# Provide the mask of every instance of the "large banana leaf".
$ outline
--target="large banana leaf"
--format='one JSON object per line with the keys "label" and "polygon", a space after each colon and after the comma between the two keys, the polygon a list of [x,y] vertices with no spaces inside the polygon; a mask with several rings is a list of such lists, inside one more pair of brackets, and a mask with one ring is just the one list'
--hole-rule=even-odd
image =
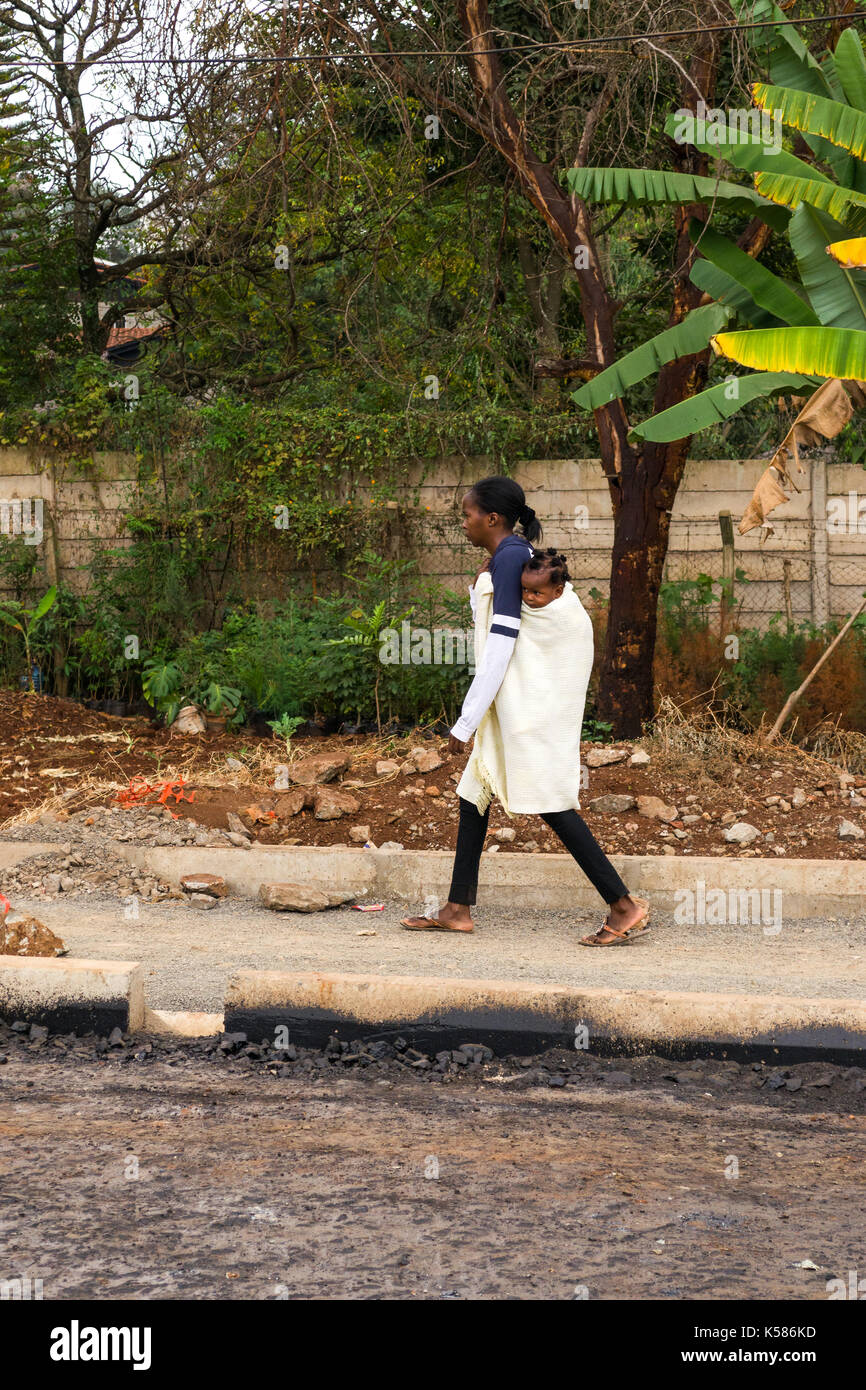
{"label": "large banana leaf", "polygon": [[831,182],[815,178],[807,179],[761,172],[755,175],[755,185],[759,192],[772,201],[795,211],[803,203],[807,203],[828,213],[838,221],[846,221],[854,231],[866,226],[866,194],[853,189],[839,187]]}
{"label": "large banana leaf", "polygon": [[846,99],[851,106],[862,112],[866,112],[866,58],[861,40],[853,28],[848,28],[843,31],[836,45],[834,56],[836,71]]}
{"label": "large banana leaf", "polygon": [[755,399],[768,397],[780,391],[794,391],[815,383],[811,377],[783,372],[760,372],[736,378],[735,391],[732,382],[722,382],[689,399],[682,401],[633,427],[630,431],[630,438],[638,437],[657,442],[668,442],[684,438],[727,419]]}
{"label": "large banana leaf", "polygon": [[787,125],[805,134],[818,136],[862,160],[866,154],[866,114],[849,105],[807,92],[761,83],[752,83],[750,88],[754,102],[763,110],[780,112],[782,121]]}
{"label": "large banana leaf", "polygon": [[[734,11],[744,22],[774,20],[779,22],[779,28],[761,28],[744,31],[747,41],[763,56],[773,84],[839,101],[844,101],[844,95],[832,62],[821,64],[812,56],[807,45],[783,11],[771,0],[731,0]],[[855,180],[855,161],[845,152],[819,136],[807,135],[806,142],[817,158],[830,164],[838,181],[844,186],[861,186]]]}
{"label": "large banana leaf", "polygon": [[705,257],[742,284],[754,302],[785,324],[797,326],[817,325],[820,321],[812,308],[802,299],[780,278],[728,239],[707,227],[699,227],[693,222],[690,228],[690,234]]}
{"label": "large banana leaf", "polygon": [[[752,173],[762,171],[795,177],[825,180],[832,184],[828,177],[803,160],[783,149],[767,148],[761,138],[753,134],[737,131],[736,138],[719,142],[708,138],[710,133],[721,133],[720,128],[689,113],[669,116],[665,124],[665,132],[679,142],[691,144],[708,155],[723,159],[736,167]],[[755,108],[751,113],[742,113],[760,116]]]}
{"label": "large banana leaf", "polygon": [[767,66],[774,82],[783,85],[830,93],[819,64],[794,26],[789,23],[789,16],[772,0],[729,0],[736,17],[744,23],[765,24],[770,20],[777,21],[779,28],[762,27],[743,30],[744,37],[752,47],[766,55]]}
{"label": "large banana leaf", "polygon": [[731,311],[723,304],[711,304],[692,311],[678,324],[662,332],[621,358],[575,392],[571,398],[584,409],[595,409],[623,395],[629,387],[642,380],[672,360],[699,352],[707,346],[711,337],[731,316]]}
{"label": "large banana leaf", "polygon": [[834,242],[826,247],[826,252],[841,266],[846,269],[866,268],[866,236]]}
{"label": "large banana leaf", "polygon": [[715,353],[752,368],[764,371],[785,371],[819,377],[862,380],[866,377],[866,331],[824,327],[812,328],[789,328],[720,333],[710,341]]}
{"label": "large banana leaf", "polygon": [[797,210],[791,220],[789,238],[798,262],[802,282],[812,306],[822,325],[829,327],[860,329],[866,328],[866,277],[863,272],[844,269],[826,255],[826,247],[843,237],[845,228],[823,213],[804,203]]}
{"label": "large banana leaf", "polygon": [[746,289],[730,275],[706,259],[695,260],[690,273],[691,281],[715,300],[731,307],[739,318],[743,319],[753,327],[769,327],[784,326],[779,321],[756,304]]}
{"label": "large banana leaf", "polygon": [[572,195],[588,201],[637,205],[664,203],[686,204],[703,202],[726,207],[750,216],[757,216],[777,230],[784,230],[789,215],[750,188],[713,178],[668,171],[621,168],[581,168],[567,171],[567,182]]}

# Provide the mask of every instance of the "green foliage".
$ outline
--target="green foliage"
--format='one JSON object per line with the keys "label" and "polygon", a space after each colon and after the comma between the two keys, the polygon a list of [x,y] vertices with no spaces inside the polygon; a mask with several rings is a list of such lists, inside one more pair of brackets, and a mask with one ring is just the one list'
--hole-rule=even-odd
{"label": "green foliage", "polygon": [[[709,623],[710,609],[725,599],[730,603],[732,597],[730,585],[722,580],[716,580],[703,572],[696,577],[662,583],[659,595],[659,618],[662,625],[668,648],[674,656],[679,656],[689,635],[697,629],[706,629]],[[735,572],[736,583],[741,586],[749,582],[745,572],[738,568]]]}
{"label": "green foliage", "polygon": [[51,586],[33,608],[28,608],[21,602],[7,600],[7,607],[0,606],[0,622],[20,633],[24,643],[27,677],[30,691],[34,689],[32,673],[32,642],[36,629],[57,600],[57,586]]}

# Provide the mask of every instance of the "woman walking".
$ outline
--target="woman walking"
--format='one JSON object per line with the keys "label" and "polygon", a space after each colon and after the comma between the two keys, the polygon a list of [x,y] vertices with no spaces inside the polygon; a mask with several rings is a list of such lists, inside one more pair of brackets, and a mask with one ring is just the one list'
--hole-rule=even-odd
{"label": "woman walking", "polygon": [[407,929],[471,933],[474,929],[469,907],[476,902],[479,865],[493,796],[497,796],[508,814],[539,814],[554,831],[610,908],[600,930],[582,939],[582,944],[601,947],[625,944],[648,930],[649,904],[632,896],[576,809],[579,805],[581,723],[592,662],[592,626],[568,578],[565,558],[552,551],[537,555],[533,543],[541,539],[541,525],[515,480],[496,475],[474,483],[462,499],[463,531],[469,542],[489,552],[469,592],[476,624],[476,673],[449,738],[449,752],[461,752],[475,733],[475,745],[457,788],[460,813],[455,861],[448,900],[434,915],[401,919]]}

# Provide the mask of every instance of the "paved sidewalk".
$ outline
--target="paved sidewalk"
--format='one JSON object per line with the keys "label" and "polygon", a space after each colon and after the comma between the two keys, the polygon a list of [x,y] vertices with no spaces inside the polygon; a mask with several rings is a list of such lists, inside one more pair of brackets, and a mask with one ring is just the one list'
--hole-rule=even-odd
{"label": "paved sidewalk", "polygon": [[39,903],[16,899],[16,910],[35,914],[62,937],[73,956],[142,962],[147,1002],[152,1009],[222,1011],[226,981],[236,968],[458,977],[601,988],[759,994],[806,998],[866,999],[866,905],[857,917],[797,919],[768,936],[761,925],[687,926],[676,924],[671,913],[654,912],[652,932],[633,945],[602,951],[578,946],[578,938],[600,925],[602,912],[477,908],[473,936],[405,932],[398,919],[419,904],[389,900],[383,913],[363,913],[347,908],[312,914],[273,913],[244,902],[225,901],[209,913],[175,904],[140,905],[138,920],[126,920],[122,903],[53,900]]}

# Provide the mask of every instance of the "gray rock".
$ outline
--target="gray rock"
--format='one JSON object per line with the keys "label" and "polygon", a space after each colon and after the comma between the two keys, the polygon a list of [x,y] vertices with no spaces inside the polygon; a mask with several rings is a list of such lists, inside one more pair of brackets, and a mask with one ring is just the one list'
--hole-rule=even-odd
{"label": "gray rock", "polygon": [[218,905],[218,899],[206,893],[191,893],[188,897],[188,901],[191,907],[201,910],[210,910],[215,909]]}
{"label": "gray rock", "polygon": [[594,812],[608,814],[616,814],[629,811],[635,808],[637,803],[634,796],[627,794],[604,794],[593,799],[589,802],[588,809]]}
{"label": "gray rock", "polygon": [[843,819],[840,824],[837,833],[838,839],[851,840],[858,840],[864,838],[864,830],[849,820]]}
{"label": "gray rock", "polygon": [[724,831],[723,835],[726,842],[741,845],[748,845],[761,836],[761,832],[755,827],[746,822],[735,822]]}
{"label": "gray rock", "polygon": [[234,846],[250,850],[251,846],[250,840],[247,836],[236,831],[230,831],[227,836],[228,839]]}

